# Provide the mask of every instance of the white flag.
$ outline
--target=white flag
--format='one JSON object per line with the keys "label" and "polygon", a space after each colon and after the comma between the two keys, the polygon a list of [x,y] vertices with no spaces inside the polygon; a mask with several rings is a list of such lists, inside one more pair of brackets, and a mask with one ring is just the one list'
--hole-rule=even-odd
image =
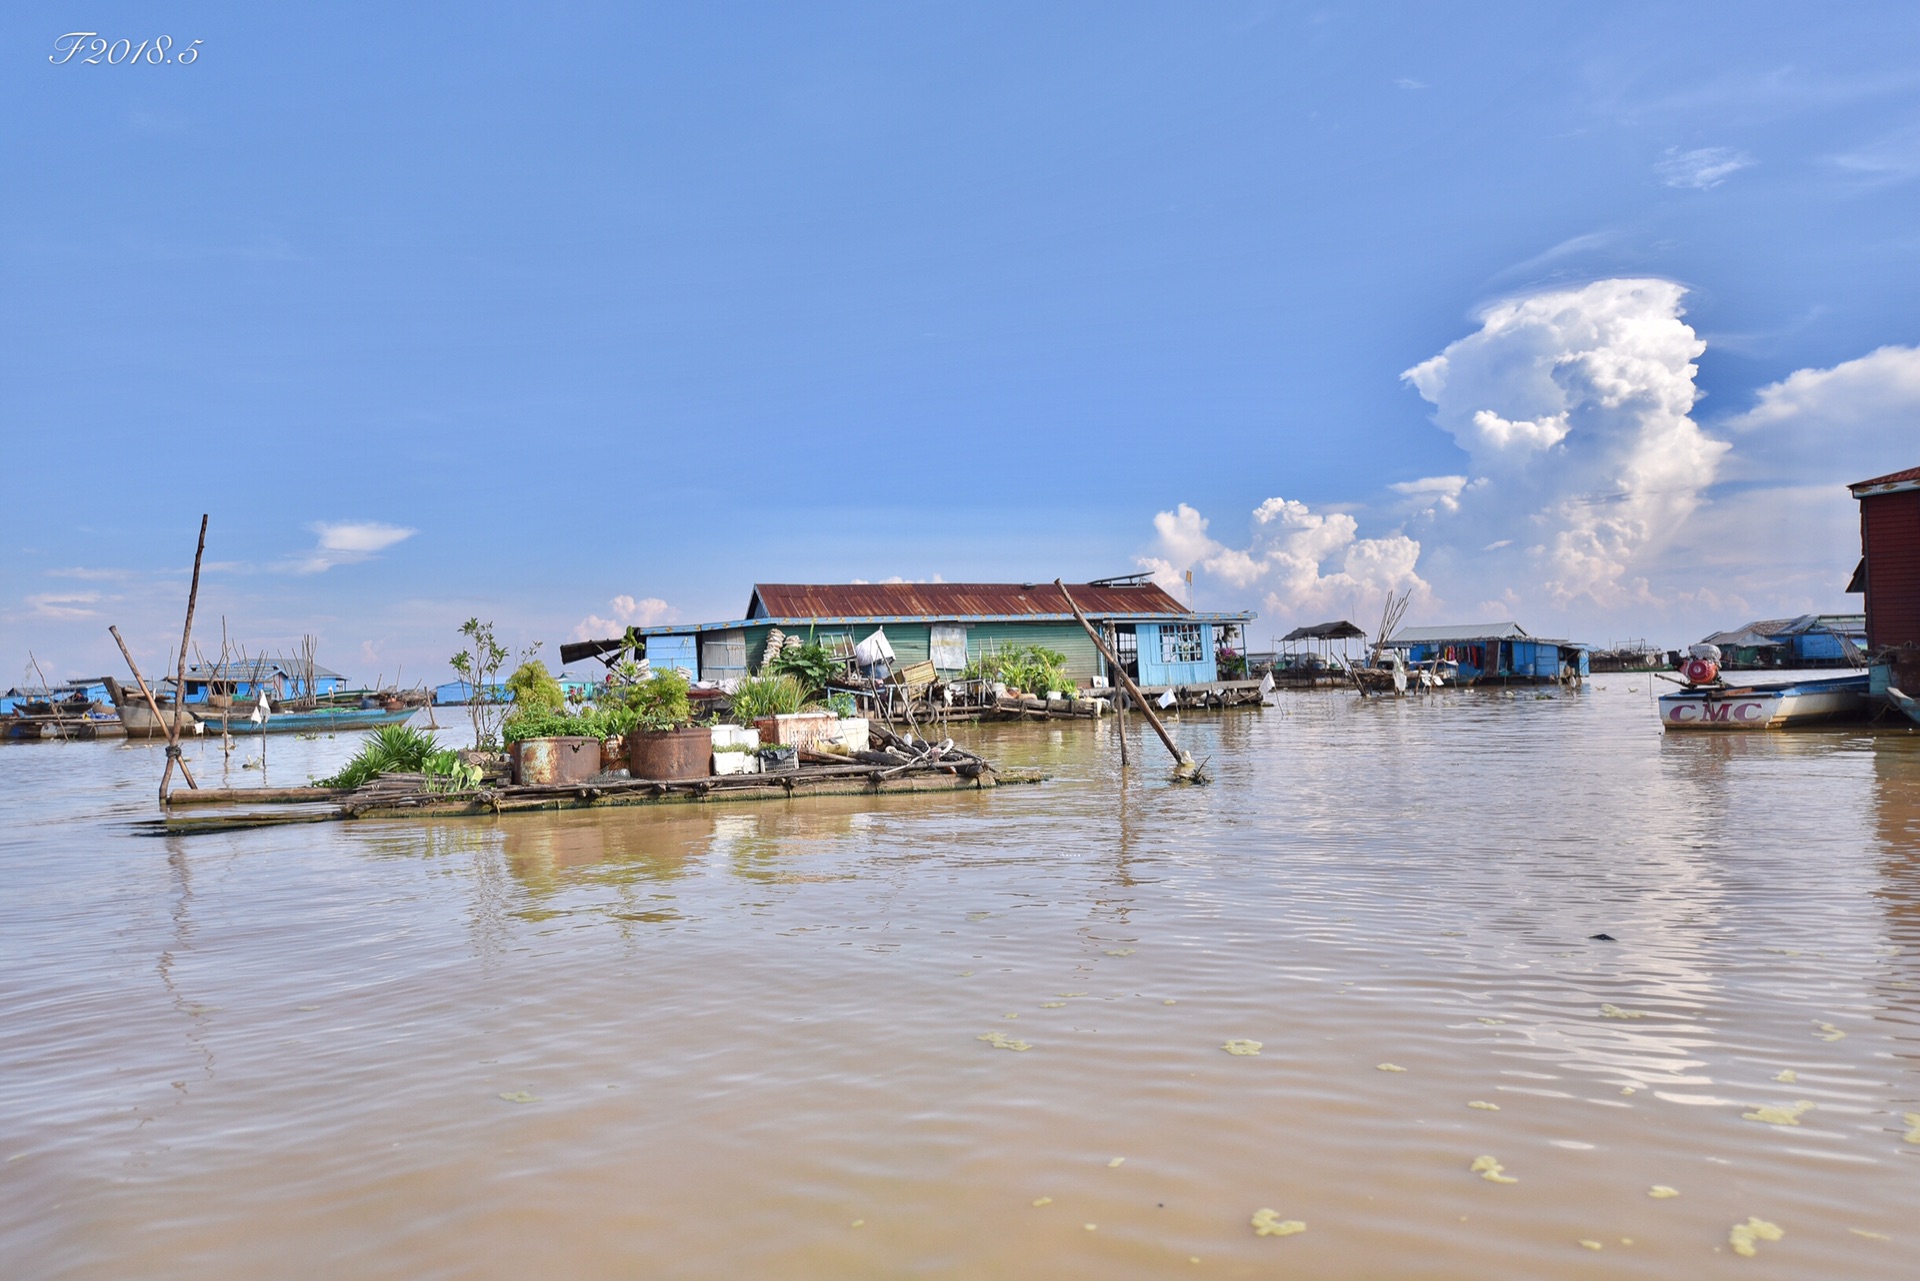
{"label": "white flag", "polygon": [[1271,671],[1267,671],[1263,676],[1259,686],[1259,692],[1263,695],[1272,693],[1276,687]]}
{"label": "white flag", "polygon": [[267,694],[262,690],[258,696],[255,708],[249,718],[255,724],[264,725],[270,717],[271,709]]}
{"label": "white flag", "polygon": [[1172,689],[1167,689],[1160,697],[1157,701],[1158,705],[1163,709],[1171,708],[1176,704],[1177,699]]}

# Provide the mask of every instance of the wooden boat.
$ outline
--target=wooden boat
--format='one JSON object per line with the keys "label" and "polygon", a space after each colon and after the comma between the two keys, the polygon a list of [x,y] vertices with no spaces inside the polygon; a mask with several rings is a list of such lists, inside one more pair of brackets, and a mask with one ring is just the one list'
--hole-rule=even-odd
{"label": "wooden boat", "polygon": [[1731,731],[1777,729],[1813,724],[1865,719],[1870,709],[1869,678],[1866,672],[1844,677],[1796,681],[1775,685],[1730,685],[1723,681],[1695,685],[1660,696],[1658,701],[1663,729],[1675,731]]}
{"label": "wooden boat", "polygon": [[[229,735],[256,735],[266,733],[330,734],[337,732],[376,728],[409,720],[417,709],[408,706],[390,710],[385,707],[323,706],[311,709],[294,711],[273,710],[263,723],[251,720],[252,706],[236,707],[230,711],[224,725]],[[222,729],[222,720],[216,716],[206,718],[205,730],[209,735],[218,735]]]}

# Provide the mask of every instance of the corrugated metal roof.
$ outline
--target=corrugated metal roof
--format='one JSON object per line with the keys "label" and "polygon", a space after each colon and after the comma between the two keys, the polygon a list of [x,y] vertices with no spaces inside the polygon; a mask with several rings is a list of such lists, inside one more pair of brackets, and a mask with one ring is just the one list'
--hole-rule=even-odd
{"label": "corrugated metal roof", "polygon": [[1281,639],[1283,643],[1304,639],[1322,640],[1364,638],[1365,631],[1349,621],[1340,620],[1296,628]]}
{"label": "corrugated metal roof", "polygon": [[1920,467],[1915,467],[1852,484],[1848,487],[1856,498],[1868,496],[1866,492],[1892,492],[1920,488]]}
{"label": "corrugated metal roof", "polygon": [[[1070,614],[1065,597],[1051,584],[911,583],[874,584],[756,584],[747,611],[749,618],[906,618],[953,619]],[[1111,586],[1067,584],[1074,601],[1089,616],[1157,614],[1188,616],[1191,611],[1157,585]]]}
{"label": "corrugated metal roof", "polygon": [[1410,644],[1426,644],[1442,642],[1467,642],[1491,639],[1547,639],[1530,637],[1517,623],[1510,622],[1403,628],[1394,635],[1389,643],[1396,646]]}

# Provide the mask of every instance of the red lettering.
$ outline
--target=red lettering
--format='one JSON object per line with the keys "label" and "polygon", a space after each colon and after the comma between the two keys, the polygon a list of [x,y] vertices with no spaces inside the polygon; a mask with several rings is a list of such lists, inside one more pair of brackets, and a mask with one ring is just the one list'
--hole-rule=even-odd
{"label": "red lettering", "polygon": [[1730,705],[1723,704],[1717,705],[1708,704],[1704,709],[1704,719],[1710,722],[1718,723],[1726,722],[1732,709]]}

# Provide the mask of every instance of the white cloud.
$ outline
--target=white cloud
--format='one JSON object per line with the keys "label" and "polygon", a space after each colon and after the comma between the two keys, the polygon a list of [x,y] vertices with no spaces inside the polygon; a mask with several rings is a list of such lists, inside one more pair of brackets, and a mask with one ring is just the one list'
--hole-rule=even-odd
{"label": "white cloud", "polygon": [[1740,443],[1742,476],[1779,481],[1820,478],[1842,485],[1920,463],[1920,352],[1920,347],[1889,346],[1827,369],[1805,368],[1759,390],[1754,407],[1724,422]]}
{"label": "white cloud", "polygon": [[[1632,573],[1698,508],[1728,446],[1707,436],[1691,419],[1700,341],[1681,319],[1684,288],[1665,280],[1610,280],[1498,302],[1482,313],[1480,329],[1402,375],[1436,410],[1434,420],[1467,452],[1476,476],[1439,528],[1460,548],[1525,540],[1549,599],[1560,606],[1582,597],[1604,607],[1645,596],[1646,587]],[[1483,573],[1487,566],[1463,564],[1455,554],[1456,569]]]}
{"label": "white cloud", "polygon": [[589,615],[574,627],[572,638],[577,641],[609,638],[623,634],[628,627],[646,627],[679,620],[679,611],[663,599],[653,597],[640,599],[622,593],[609,601],[612,617]]}
{"label": "white cloud", "polygon": [[1248,547],[1230,548],[1209,535],[1209,521],[1187,503],[1154,517],[1158,555],[1143,557],[1137,562],[1171,591],[1183,582],[1186,570],[1198,570],[1241,594],[1264,586],[1263,615],[1274,620],[1320,621],[1333,616],[1363,614],[1378,606],[1388,591],[1413,590],[1417,599],[1425,599],[1427,586],[1414,571],[1420,543],[1400,533],[1377,539],[1360,539],[1356,519],[1346,512],[1316,513],[1301,502],[1278,497],[1268,499],[1252,512]]}
{"label": "white cloud", "polygon": [[415,529],[376,522],[317,522],[307,527],[316,535],[316,547],[305,556],[281,564],[279,568],[301,574],[324,572],[336,566],[363,562],[414,535]]}
{"label": "white cloud", "polygon": [[97,591],[65,594],[41,594],[28,596],[25,601],[34,617],[58,620],[72,620],[97,617],[100,612],[90,607],[103,599]]}
{"label": "white cloud", "polygon": [[1662,159],[1653,168],[1666,186],[1677,188],[1704,190],[1718,186],[1734,173],[1755,163],[1749,155],[1736,149],[1727,147],[1705,147],[1682,151],[1677,148],[1669,148]]}
{"label": "white cloud", "polygon": [[1429,85],[1416,79],[1403,77],[1395,79],[1394,83],[1397,88],[1408,91],[1415,91],[1427,89]]}
{"label": "white cloud", "polygon": [[1431,516],[1442,511],[1450,513],[1458,510],[1460,496],[1472,483],[1465,475],[1445,475],[1389,484],[1388,489],[1408,497],[1407,509]]}

